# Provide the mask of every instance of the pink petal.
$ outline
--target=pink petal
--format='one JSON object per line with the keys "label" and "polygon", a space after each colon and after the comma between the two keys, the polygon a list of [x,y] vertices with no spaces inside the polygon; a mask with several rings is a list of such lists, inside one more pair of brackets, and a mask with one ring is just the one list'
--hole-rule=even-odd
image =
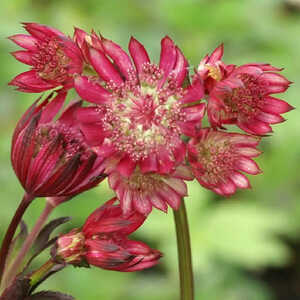
{"label": "pink petal", "polygon": [[270,96],[264,98],[265,102],[264,106],[263,106],[262,110],[268,113],[279,114],[287,112],[295,108],[293,107],[286,102],[280,99],[275,98]]}
{"label": "pink petal", "polygon": [[234,143],[237,146],[256,146],[259,144],[260,138],[254,136],[243,134],[231,134],[230,137],[230,143]]}
{"label": "pink petal", "polygon": [[10,85],[14,85],[20,87],[21,89],[25,89],[32,90],[32,92],[39,92],[51,89],[56,86],[51,84],[40,78],[34,70],[24,72],[16,76],[9,84]]}
{"label": "pink petal", "polygon": [[111,57],[126,79],[129,79],[129,71],[133,69],[133,67],[130,58],[126,52],[118,45],[111,41],[106,39],[102,39],[102,45],[104,49],[105,52]]}
{"label": "pink petal", "polygon": [[192,121],[196,121],[201,122],[202,118],[203,118],[205,113],[206,105],[205,103],[199,103],[201,104],[191,106],[189,107],[183,108],[183,112],[184,112],[186,117],[185,120],[185,121],[189,122]]}
{"label": "pink petal", "polygon": [[145,244],[141,242],[130,240],[128,240],[125,247],[127,251],[128,251],[132,254],[137,255],[146,255],[150,253],[151,249]]}
{"label": "pink petal", "polygon": [[222,182],[218,188],[223,192],[221,193],[225,196],[229,196],[233,195],[236,191],[236,185],[229,179],[227,179],[227,181],[223,183]]}
{"label": "pink petal", "polygon": [[146,216],[151,212],[152,208],[152,206],[148,198],[143,196],[143,195],[138,192],[135,192],[133,198],[133,203],[136,210],[137,211],[142,214]]}
{"label": "pink petal", "polygon": [[148,196],[150,201],[151,201],[152,205],[158,209],[166,213],[168,209],[168,207],[164,199],[163,199],[158,195],[155,193],[152,194]]}
{"label": "pink petal", "polygon": [[246,65],[258,67],[262,70],[265,71],[281,71],[284,69],[282,68],[273,67],[272,65],[264,63],[251,63]]}
{"label": "pink petal", "polygon": [[98,111],[96,107],[85,107],[81,108],[78,108],[76,112],[76,116],[79,121],[85,123],[96,123],[101,121],[101,118],[102,116]]}
{"label": "pink petal", "polygon": [[118,172],[113,172],[109,175],[108,180],[109,184],[112,189],[115,190],[116,190],[119,185],[121,181],[120,180],[120,176]]}
{"label": "pink petal", "polygon": [[283,76],[277,73],[271,72],[267,72],[262,74],[259,79],[262,80],[266,81],[269,85],[278,85],[283,86],[287,88],[289,87],[290,81],[288,80]]}
{"label": "pink petal", "polygon": [[235,185],[239,188],[243,189],[250,188],[250,184],[248,178],[244,175],[238,172],[234,172],[230,177],[230,178]]}
{"label": "pink petal", "polygon": [[43,39],[50,36],[65,36],[63,33],[56,29],[45,25],[36,23],[32,23],[24,22],[23,24],[26,30],[31,34],[40,39]]}
{"label": "pink petal", "polygon": [[98,84],[92,81],[86,76],[82,76],[78,75],[79,76],[75,76],[74,82],[74,86],[76,90],[80,97],[84,98],[83,99],[93,103],[100,104],[106,104],[110,102],[111,100],[111,95],[108,91]]}
{"label": "pink petal", "polygon": [[263,135],[272,132],[272,129],[269,124],[266,123],[258,120],[253,120],[253,121],[246,123],[238,123],[238,126],[242,129],[249,133],[259,135]]}
{"label": "pink petal", "polygon": [[212,53],[209,57],[208,63],[213,64],[220,60],[221,60],[222,57],[224,52],[224,47],[223,43],[217,47]]}
{"label": "pink petal", "polygon": [[174,166],[174,161],[170,156],[169,150],[161,148],[158,153],[157,156],[158,157],[159,173],[164,174],[169,174],[173,168]]}
{"label": "pink petal", "polygon": [[176,193],[173,189],[168,187],[167,185],[163,185],[159,191],[158,191],[159,193],[163,198],[172,208],[176,210],[179,208],[181,201],[181,196]]}
{"label": "pink petal", "polygon": [[107,82],[113,81],[115,84],[120,85],[124,82],[123,81],[120,75],[113,65],[109,60],[104,54],[102,51],[91,48],[89,51],[91,63],[95,69],[98,74],[99,74],[101,78]]}
{"label": "pink petal", "polygon": [[25,49],[33,51],[37,50],[37,46],[38,40],[32,36],[23,34],[18,34],[16,35],[10,36],[9,39],[18,45]]}
{"label": "pink petal", "polygon": [[188,63],[185,57],[181,51],[178,47],[176,47],[176,51],[177,55],[176,63],[173,71],[172,72],[174,75],[176,86],[180,87],[184,81],[186,77],[188,72],[187,67],[188,69]]}
{"label": "pink petal", "polygon": [[161,51],[159,67],[164,73],[163,72],[163,77],[160,81],[159,83],[159,87],[162,87],[170,73],[173,69],[176,61],[176,49],[173,41],[167,36],[161,40]]}
{"label": "pink petal", "polygon": [[249,174],[255,175],[261,173],[261,171],[257,164],[252,160],[248,158],[244,157],[240,157],[235,163],[237,168],[240,170]]}
{"label": "pink petal", "polygon": [[261,151],[255,148],[249,147],[239,147],[235,149],[235,152],[244,156],[249,157],[256,157],[260,155],[261,153]]}
{"label": "pink petal", "polygon": [[129,44],[129,50],[131,57],[132,57],[138,73],[141,73],[142,71],[143,66],[145,63],[149,63],[150,61],[148,54],[143,45],[138,41],[135,38],[131,37]]}
{"label": "pink petal", "polygon": [[124,215],[125,215],[131,212],[132,208],[133,195],[131,190],[127,189],[124,189],[123,197],[120,198],[120,204],[122,208]]}
{"label": "pink petal", "polygon": [[59,92],[55,98],[49,103],[43,111],[41,116],[40,123],[46,123],[51,122],[60,110],[62,107],[66,98],[67,93],[65,92]]}
{"label": "pink petal", "polygon": [[142,173],[152,172],[156,172],[158,169],[157,155],[155,154],[151,154],[140,162],[139,164]]}
{"label": "pink petal", "polygon": [[158,258],[157,260],[148,261],[144,261],[142,257],[139,259],[139,263],[134,264],[123,270],[120,271],[129,272],[134,272],[146,269],[151,267],[157,264],[159,262]]}
{"label": "pink petal", "polygon": [[285,119],[279,115],[275,114],[267,113],[261,111],[256,117],[257,119],[266,123],[274,124],[283,122]]}
{"label": "pink petal", "polygon": [[126,177],[130,177],[130,176],[133,172],[134,171],[136,166],[136,162],[132,161],[128,156],[125,156],[119,163],[117,167],[118,172],[119,171],[122,176]]}
{"label": "pink petal", "polygon": [[202,82],[198,79],[197,79],[191,84],[193,85],[188,86],[182,99],[179,100],[183,103],[188,103],[197,101],[202,99],[204,95],[204,86]]}
{"label": "pink petal", "polygon": [[79,28],[75,27],[74,30],[74,38],[73,38],[76,43],[80,46],[82,46],[82,45],[85,41],[86,36],[88,36],[88,34],[83,30]]}
{"label": "pink petal", "polygon": [[282,93],[286,91],[289,86],[281,85],[270,85],[265,87],[265,93],[267,94]]}
{"label": "pink petal", "polygon": [[82,123],[81,125],[80,123],[80,128],[83,133],[86,140],[90,146],[98,146],[102,144],[105,137],[105,133],[103,129],[101,124],[94,123]]}
{"label": "pink petal", "polygon": [[20,50],[22,51],[16,51],[11,53],[17,60],[25,64],[29,65],[33,65],[32,57],[32,53],[31,53],[27,51],[24,51]]}
{"label": "pink petal", "polygon": [[176,148],[173,151],[173,156],[175,160],[175,163],[176,165],[182,163],[185,158],[186,154],[186,145],[183,141],[179,140],[177,146],[176,144]]}
{"label": "pink petal", "polygon": [[171,177],[169,177],[162,180],[182,197],[187,196],[187,187],[184,181],[180,179]]}
{"label": "pink petal", "polygon": [[[111,188],[114,189],[114,190],[116,194],[118,199],[123,199],[126,187],[124,187],[123,183],[122,185],[122,181],[118,181],[117,178],[117,176],[116,176],[112,179],[112,183],[109,182]],[[113,172],[112,174],[117,174],[117,172]],[[112,186],[113,184],[114,188]]]}
{"label": "pink petal", "polygon": [[194,178],[194,177],[191,170],[189,166],[185,165],[178,165],[175,170],[172,174],[172,176],[180,179],[187,180],[193,180]]}
{"label": "pink petal", "polygon": [[82,103],[82,101],[76,101],[72,100],[64,110],[58,120],[61,123],[70,127],[76,128],[77,126],[78,125],[79,125],[75,117],[76,113],[77,113],[77,109],[81,107]]}
{"label": "pink petal", "polygon": [[254,75],[252,76],[257,77],[264,73],[263,72],[259,67],[257,67],[249,65],[242,65],[234,70],[234,74],[243,74]]}
{"label": "pink petal", "polygon": [[201,124],[202,123],[188,122],[178,122],[179,127],[180,125],[181,133],[187,136],[192,137],[197,135],[197,126],[198,128]]}

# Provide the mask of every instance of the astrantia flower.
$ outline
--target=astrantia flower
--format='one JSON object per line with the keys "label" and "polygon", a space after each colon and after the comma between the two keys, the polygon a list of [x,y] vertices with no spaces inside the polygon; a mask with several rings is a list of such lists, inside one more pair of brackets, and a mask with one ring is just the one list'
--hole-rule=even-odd
{"label": "astrantia flower", "polygon": [[111,157],[118,162],[116,168],[121,175],[129,177],[135,171],[137,166],[142,173],[155,172],[162,174],[168,174],[184,160],[186,148],[184,143],[181,139],[182,134],[193,129],[202,119],[204,112],[204,104],[198,104],[191,107],[185,107],[186,103],[201,99],[204,91],[195,87],[181,88],[187,75],[187,61],[179,49],[168,36],[161,41],[162,48],[159,65],[151,63],[148,55],[143,45],[133,38],[129,41],[129,49],[134,65],[127,54],[121,47],[109,40],[102,38],[100,45],[88,48],[89,62],[98,73],[99,78],[80,76],[75,77],[75,87],[79,95],[87,101],[98,104],[94,107],[83,108],[78,117],[82,123],[81,128],[89,141],[93,145],[102,145],[103,154]]}
{"label": "astrantia flower", "polygon": [[229,196],[235,193],[237,188],[245,189],[250,187],[250,183],[244,173],[255,175],[261,172],[259,168],[252,158],[258,156],[261,152],[256,147],[259,143],[259,138],[249,135],[234,133],[229,133],[206,128],[199,131],[198,136],[190,140],[188,144],[188,154],[193,173],[201,185],[223,196]]}
{"label": "astrantia flower", "polygon": [[285,92],[291,83],[285,77],[277,73],[278,69],[269,65],[257,64],[249,64],[235,68],[227,78],[217,83],[209,95],[208,104],[208,116],[213,126],[220,126],[223,124],[235,124],[245,131],[252,134],[259,135],[263,135],[272,131],[270,124],[276,124],[284,121],[284,119],[280,114],[290,111],[293,108],[283,100],[272,97],[272,94]]}
{"label": "astrantia flower", "polygon": [[129,240],[128,236],[143,224],[145,217],[137,212],[132,212],[125,217],[119,204],[115,205],[117,199],[113,198],[97,209],[88,217],[82,229],[73,230],[69,233],[59,237],[52,252],[54,258],[60,262],[77,265],[93,265],[105,269],[126,272],[136,271],[151,267],[157,264],[162,255],[159,251],[152,249],[144,243],[137,241]]}
{"label": "astrantia flower", "polygon": [[95,153],[86,143],[82,134],[76,124],[74,113],[80,106],[82,102],[73,102],[62,114],[59,119],[55,121],[54,119],[64,102],[66,93],[60,92],[52,101],[50,97],[37,106],[37,101],[29,108],[18,123],[13,136],[11,156],[12,164],[16,174],[27,193],[33,196],[57,197],[66,196],[72,196],[96,185],[106,176],[103,175],[102,158]]}
{"label": "astrantia flower", "polygon": [[81,73],[83,66],[83,59],[79,49],[71,39],[56,29],[35,23],[24,23],[24,27],[30,35],[18,34],[10,37],[10,39],[26,50],[17,51],[12,53],[15,58],[23,63],[32,66],[31,70],[20,74],[13,79],[10,84],[18,87],[18,90],[25,92],[40,92],[60,86],[67,88],[73,87],[73,74],[77,73]]}
{"label": "astrantia flower", "polygon": [[184,180],[192,180],[193,176],[190,170],[187,166],[181,165],[169,174],[147,173],[143,173],[137,169],[128,177],[124,177],[116,171],[111,173],[108,178],[111,188],[116,191],[116,193],[120,201],[124,214],[126,214],[133,209],[147,216],[151,211],[153,206],[167,213],[168,204],[174,209],[179,209],[181,198],[187,196],[187,187]]}
{"label": "astrantia flower", "polygon": [[226,65],[222,60],[223,55],[224,51],[224,47],[222,43],[221,45],[216,48],[210,55],[206,55],[200,62],[195,76],[200,78],[203,82],[205,93],[208,94],[212,90],[216,83],[224,78],[233,69],[234,65]]}

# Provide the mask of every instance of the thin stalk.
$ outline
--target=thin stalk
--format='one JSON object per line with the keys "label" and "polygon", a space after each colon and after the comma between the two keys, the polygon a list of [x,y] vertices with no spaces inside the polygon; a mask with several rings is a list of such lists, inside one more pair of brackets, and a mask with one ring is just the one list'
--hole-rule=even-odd
{"label": "thin stalk", "polygon": [[22,247],[13,263],[9,268],[7,272],[5,272],[3,280],[4,286],[8,286],[11,281],[15,276],[17,274],[20,267],[27,253],[31,247],[42,228],[44,224],[48,218],[50,214],[55,207],[51,204],[52,203],[47,201],[44,209],[42,213],[38,219],[29,235],[27,237]]}
{"label": "thin stalk", "polygon": [[37,270],[33,273],[32,273],[30,277],[31,281],[30,280],[30,285],[33,286],[39,282],[53,267],[56,263],[51,259],[49,260]]}
{"label": "thin stalk", "polygon": [[176,229],[177,242],[178,256],[178,260],[180,279],[180,288],[181,300],[194,300],[194,280],[193,273],[191,252],[190,237],[187,217],[185,205],[183,198],[179,210],[173,210],[174,214],[174,218]]}
{"label": "thin stalk", "polygon": [[13,238],[16,230],[26,210],[34,198],[30,195],[26,193],[25,193],[21,202],[15,213],[14,217],[13,217],[5,235],[3,239],[3,240],[0,252],[0,284],[2,279],[5,266],[6,260],[9,250],[10,245]]}

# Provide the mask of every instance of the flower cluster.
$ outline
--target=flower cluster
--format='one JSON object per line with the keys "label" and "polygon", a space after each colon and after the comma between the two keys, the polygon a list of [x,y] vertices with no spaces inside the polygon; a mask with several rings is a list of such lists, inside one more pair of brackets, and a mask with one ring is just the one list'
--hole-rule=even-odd
{"label": "flower cluster", "polygon": [[[10,84],[25,92],[40,92],[59,87],[58,96],[53,100],[48,99],[38,107],[33,106],[21,121],[16,131],[13,146],[12,161],[17,174],[28,193],[68,195],[92,186],[102,177],[107,175],[110,186],[115,192],[125,216],[135,211],[147,216],[153,207],[167,212],[168,205],[174,209],[178,209],[181,198],[187,195],[186,180],[197,179],[201,185],[223,196],[233,195],[239,189],[250,188],[250,183],[245,174],[257,174],[261,172],[253,158],[261,153],[256,147],[264,136],[272,131],[271,125],[285,121],[281,114],[293,109],[288,103],[272,95],[286,91],[291,82],[278,73],[282,70],[269,65],[253,63],[237,66],[223,62],[223,45],[216,48],[213,52],[202,59],[193,74],[189,74],[188,62],[179,47],[167,36],[161,40],[161,50],[159,63],[152,62],[144,46],[133,37],[129,43],[129,54],[114,42],[98,35],[93,30],[90,34],[76,27],[72,39],[55,29],[34,23],[25,23],[25,28],[29,34],[16,34],[9,39],[25,49],[12,53],[18,60],[31,66],[31,70],[15,77]],[[75,88],[76,92],[87,104],[83,106],[75,101],[57,121],[52,120],[69,88]],[[226,131],[226,124],[237,125],[244,133]],[[207,116],[210,127],[203,128],[200,121]]]}
{"label": "flower cluster", "polygon": [[[55,261],[76,265],[94,265],[105,269],[123,271],[135,271],[155,265],[162,254],[141,242],[129,240],[127,236],[140,227],[153,208],[167,212],[169,206],[176,211],[180,206],[181,199],[188,194],[186,182],[195,178],[204,187],[222,196],[231,196],[239,189],[250,188],[250,183],[247,174],[256,175],[262,171],[253,159],[262,153],[257,148],[262,138],[272,131],[271,125],[285,121],[281,115],[294,107],[273,95],[286,91],[291,82],[278,72],[282,70],[267,64],[251,63],[240,66],[224,63],[223,58],[223,44],[204,57],[196,68],[190,68],[187,60],[180,48],[167,36],[162,39],[159,62],[153,62],[142,44],[134,38],[130,39],[127,53],[116,43],[94,32],[88,33],[76,27],[72,39],[55,29],[35,23],[24,23],[27,34],[18,34],[9,38],[24,49],[12,53],[16,59],[30,66],[30,70],[15,77],[10,83],[21,91],[31,93],[51,91],[50,95],[43,101],[39,98],[27,111],[18,123],[13,137],[11,158],[15,172],[28,195],[32,197],[51,197],[55,205],[99,184],[106,177],[116,196],[94,212],[87,220],[82,229],[75,229],[59,238],[53,251]],[[72,101],[59,115],[70,89],[74,89],[81,100]],[[227,124],[238,126],[238,131],[228,132]],[[206,118],[208,126],[203,128],[202,120]],[[191,75],[189,69],[195,69]]]}

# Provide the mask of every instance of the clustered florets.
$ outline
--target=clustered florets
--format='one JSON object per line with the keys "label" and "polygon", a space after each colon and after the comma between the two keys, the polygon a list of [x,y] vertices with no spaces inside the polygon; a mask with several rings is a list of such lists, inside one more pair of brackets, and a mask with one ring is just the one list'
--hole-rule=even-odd
{"label": "clustered florets", "polygon": [[[155,264],[161,255],[142,243],[129,241],[122,228],[134,216],[147,216],[154,207],[166,212],[169,206],[174,209],[179,209],[181,198],[187,195],[186,180],[197,179],[201,185],[223,196],[231,196],[238,189],[250,188],[250,183],[245,174],[257,174],[261,172],[253,158],[262,153],[256,148],[263,137],[272,131],[271,125],[285,121],[281,114],[293,109],[289,104],[272,95],[286,91],[291,82],[278,73],[282,70],[267,64],[248,64],[237,66],[223,62],[223,45],[216,48],[213,52],[202,59],[193,74],[189,74],[188,61],[180,50],[167,35],[161,41],[161,50],[159,64],[152,63],[143,45],[134,38],[129,39],[129,55],[117,44],[93,32],[89,34],[76,27],[73,39],[55,29],[35,23],[26,23],[25,28],[30,35],[18,34],[9,38],[25,50],[13,52],[16,59],[31,66],[31,70],[15,77],[10,83],[22,91],[35,93],[58,88],[56,98],[49,97],[39,106],[35,103],[25,114],[15,130],[12,149],[12,160],[15,171],[27,193],[37,196],[59,196],[70,197],[96,185],[106,176],[117,197],[113,202],[120,201],[116,207],[106,209],[107,213],[117,212],[112,223],[116,227],[108,234],[93,227],[93,235],[88,237],[87,230],[91,227],[85,224],[78,243],[83,252],[73,259],[73,254],[65,244],[78,238],[78,232],[73,232],[59,240],[61,248],[60,255],[65,257],[69,256],[75,265],[83,258],[89,263],[105,268],[129,271]],[[76,101],[72,103],[59,118],[55,117],[65,101],[67,91],[73,87],[86,104]],[[225,129],[227,124],[235,125],[246,133],[229,132]],[[201,122],[206,115],[210,126],[203,129]],[[137,261],[141,255],[144,265]]]}
{"label": "clustered florets", "polygon": [[[58,136],[64,136],[64,155],[57,160],[92,152],[103,161],[101,171],[108,175],[110,186],[115,190],[125,214],[135,210],[146,215],[150,213],[153,206],[166,212],[168,203],[174,209],[179,208],[180,198],[187,195],[185,180],[192,180],[194,176],[205,187],[225,196],[231,195],[239,188],[247,188],[251,186],[244,173],[257,174],[261,171],[252,158],[261,154],[256,148],[262,136],[272,131],[270,124],[281,123],[284,119],[279,115],[293,109],[289,104],[270,95],[286,91],[290,83],[287,79],[278,73],[279,69],[267,64],[228,65],[222,60],[223,52],[223,44],[201,60],[193,75],[188,75],[188,63],[181,51],[168,36],[162,39],[160,60],[158,64],[152,63],[147,52],[142,44],[132,37],[129,43],[129,55],[117,44],[94,33],[89,34],[76,27],[73,40],[56,30],[36,23],[26,23],[25,28],[30,35],[18,34],[10,39],[27,50],[12,53],[17,59],[32,66],[32,70],[17,76],[11,83],[26,92],[39,92],[60,86],[64,93],[73,86],[82,99],[92,104],[82,107],[78,105],[72,112],[74,130],[66,129],[64,124],[59,120],[55,124],[39,126],[42,133],[51,127],[50,133],[54,130]],[[236,133],[227,133],[225,124],[235,124],[248,134]],[[211,128],[201,128],[201,121],[206,112]],[[75,134],[74,138],[66,138],[66,132]],[[85,154],[81,160],[86,160],[90,155]],[[39,153],[43,148],[43,141],[39,147]]]}

